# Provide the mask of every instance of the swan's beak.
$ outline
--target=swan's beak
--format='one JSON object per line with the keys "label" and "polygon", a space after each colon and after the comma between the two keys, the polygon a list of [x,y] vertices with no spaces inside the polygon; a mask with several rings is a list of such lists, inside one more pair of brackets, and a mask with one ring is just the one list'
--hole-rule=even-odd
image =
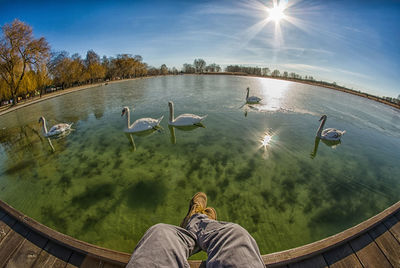
{"label": "swan's beak", "polygon": [[323,120],[324,116],[322,116],[319,120],[319,121]]}
{"label": "swan's beak", "polygon": [[122,110],[121,117],[125,114],[125,110]]}

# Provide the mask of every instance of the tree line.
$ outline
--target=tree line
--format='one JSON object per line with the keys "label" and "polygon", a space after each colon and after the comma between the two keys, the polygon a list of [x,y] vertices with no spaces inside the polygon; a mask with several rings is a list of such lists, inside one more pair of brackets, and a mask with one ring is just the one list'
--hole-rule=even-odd
{"label": "tree line", "polygon": [[[181,71],[174,67],[169,69],[164,63],[159,68],[148,66],[140,55],[119,54],[115,57],[99,56],[94,50],[88,50],[84,59],[77,53],[70,55],[65,51],[52,51],[45,37],[35,38],[30,26],[16,19],[12,23],[6,24],[2,27],[2,35],[0,39],[0,105],[9,103],[16,104],[19,100],[31,97],[59,89],[106,81],[156,75],[179,74],[189,74],[218,73],[222,72],[221,66],[215,63],[207,64],[205,60],[200,58],[194,60],[192,64],[184,62]],[[302,76],[293,72],[281,71],[277,69],[271,70],[266,67],[257,67],[237,65],[229,65],[224,68],[225,73],[251,75],[284,79],[293,80],[310,81],[325,86],[331,86],[343,89],[350,90],[344,87],[339,86],[334,82],[316,81],[313,76]],[[398,99],[387,97],[382,97],[388,101],[398,103]]]}
{"label": "tree line", "polygon": [[[163,74],[169,73],[169,71],[165,72],[165,64],[159,69],[149,66],[145,63],[140,55],[120,54],[115,57],[100,57],[95,51],[91,50],[87,51],[85,59],[76,53],[70,56],[68,52],[64,51],[60,51],[56,52],[52,51],[48,43],[44,37],[34,38],[32,28],[28,25],[16,19],[12,23],[6,24],[2,27],[2,35],[0,39],[0,105],[10,103],[15,104],[21,99],[28,98],[58,89],[110,80],[114,80],[140,77],[148,75]],[[155,68],[158,72],[153,72]]]}

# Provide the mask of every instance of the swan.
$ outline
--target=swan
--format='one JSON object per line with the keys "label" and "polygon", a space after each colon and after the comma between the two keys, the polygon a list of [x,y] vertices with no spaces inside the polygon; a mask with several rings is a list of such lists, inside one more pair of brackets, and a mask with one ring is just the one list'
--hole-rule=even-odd
{"label": "swan", "polygon": [[190,125],[202,126],[201,121],[205,119],[208,115],[202,116],[200,116],[192,114],[184,114],[180,115],[176,118],[174,118],[174,105],[172,101],[169,101],[168,104],[169,104],[169,108],[170,116],[168,124],[172,126],[192,126]]}
{"label": "swan", "polygon": [[39,118],[39,123],[42,123],[44,135],[45,137],[49,137],[61,134],[71,129],[72,124],[69,124],[63,123],[52,126],[48,132],[47,130],[46,121],[44,117],[43,116]]}
{"label": "swan", "polygon": [[320,121],[322,121],[319,128],[317,132],[317,137],[323,140],[335,141],[339,141],[340,140],[342,135],[344,135],[346,131],[342,131],[332,128],[328,128],[324,130],[322,130],[324,126],[328,116],[324,115],[320,118],[319,122]]}
{"label": "swan", "polygon": [[137,119],[131,126],[130,123],[130,111],[128,107],[124,107],[121,115],[122,117],[125,113],[127,116],[127,126],[125,130],[125,132],[130,133],[140,132],[152,129],[156,129],[158,128],[160,123],[163,118],[163,116],[157,119],[149,118],[145,118]]}
{"label": "swan", "polygon": [[249,98],[249,90],[250,90],[248,86],[247,88],[246,103],[259,103],[261,100],[261,98],[254,96],[250,96]]}

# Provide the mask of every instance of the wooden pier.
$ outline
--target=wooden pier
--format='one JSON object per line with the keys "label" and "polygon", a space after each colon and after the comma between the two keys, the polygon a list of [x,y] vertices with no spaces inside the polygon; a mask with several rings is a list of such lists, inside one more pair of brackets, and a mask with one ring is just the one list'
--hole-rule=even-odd
{"label": "wooden pier", "polygon": [[[352,228],[322,240],[293,249],[269,254],[262,256],[267,267],[400,267],[400,201],[384,211]],[[24,215],[0,200],[0,267],[88,267],[92,268],[124,267],[129,260],[130,254],[107,249],[78,240],[47,227]],[[201,261],[189,261],[191,267],[205,267],[205,263]]]}

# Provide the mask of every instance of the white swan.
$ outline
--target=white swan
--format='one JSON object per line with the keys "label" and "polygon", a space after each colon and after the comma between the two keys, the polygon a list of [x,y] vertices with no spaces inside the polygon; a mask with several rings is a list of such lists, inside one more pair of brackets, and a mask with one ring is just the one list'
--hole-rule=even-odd
{"label": "white swan", "polygon": [[250,96],[249,98],[249,90],[250,90],[248,86],[247,88],[246,103],[254,103],[252,104],[259,103],[261,100],[261,98],[254,96]]}
{"label": "white swan", "polygon": [[201,121],[205,119],[208,115],[202,116],[200,116],[192,114],[184,114],[180,115],[176,118],[174,118],[174,105],[172,101],[168,101],[170,116],[168,124],[174,126],[186,126],[197,125],[201,126]]}
{"label": "white swan", "polygon": [[323,140],[335,141],[339,141],[340,140],[342,135],[345,134],[346,131],[342,131],[332,128],[328,128],[324,130],[322,130],[324,126],[327,119],[327,115],[323,115],[320,119],[319,121],[323,120],[322,121],[319,128],[317,132],[317,137]]}
{"label": "white swan", "polygon": [[48,132],[47,130],[46,121],[44,117],[43,116],[39,118],[39,123],[42,123],[44,135],[45,137],[49,137],[61,134],[71,129],[72,124],[69,124],[63,123],[52,126]]}
{"label": "white swan", "polygon": [[145,118],[137,119],[131,126],[130,123],[130,111],[128,107],[124,107],[121,115],[122,117],[125,113],[127,116],[127,126],[124,131],[128,133],[131,133],[140,132],[152,129],[156,129],[159,125],[161,121],[163,118],[163,116],[157,119],[149,118]]}

